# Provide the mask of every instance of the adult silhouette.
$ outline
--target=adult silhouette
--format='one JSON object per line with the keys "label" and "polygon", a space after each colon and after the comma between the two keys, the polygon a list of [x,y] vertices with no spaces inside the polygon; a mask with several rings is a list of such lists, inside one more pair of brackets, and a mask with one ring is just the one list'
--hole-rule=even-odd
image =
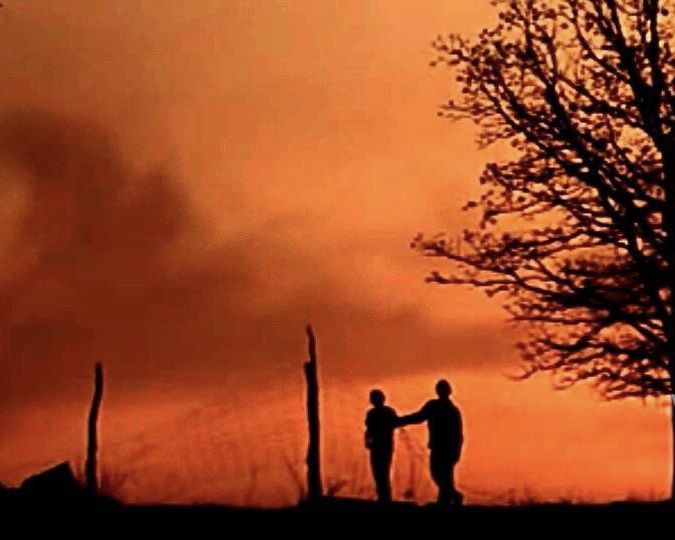
{"label": "adult silhouette", "polygon": [[400,417],[398,421],[399,425],[406,425],[427,422],[429,435],[428,444],[430,451],[430,470],[432,478],[438,487],[438,504],[444,506],[462,503],[463,495],[456,489],[454,479],[454,468],[460,457],[463,441],[463,430],[461,413],[450,399],[452,392],[450,384],[446,379],[440,379],[435,386],[437,399],[429,400],[418,412]]}
{"label": "adult silhouette", "polygon": [[369,398],[372,408],[367,411],[365,422],[366,427],[365,436],[365,446],[369,449],[371,468],[375,483],[378,502],[391,502],[390,472],[394,447],[393,432],[398,425],[398,416],[394,409],[385,405],[386,397],[380,389],[372,389]]}

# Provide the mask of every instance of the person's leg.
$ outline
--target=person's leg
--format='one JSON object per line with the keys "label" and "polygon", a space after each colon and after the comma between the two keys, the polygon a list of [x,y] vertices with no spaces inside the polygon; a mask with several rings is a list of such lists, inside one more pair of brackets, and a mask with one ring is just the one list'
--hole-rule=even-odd
{"label": "person's leg", "polygon": [[452,485],[450,479],[450,463],[444,452],[434,451],[432,448],[430,455],[430,466],[432,478],[438,487],[438,504],[445,506],[451,504],[452,492]]}
{"label": "person's leg", "polygon": [[462,504],[464,496],[461,492],[457,490],[455,483],[455,476],[454,471],[456,463],[451,463],[449,473],[449,478],[450,490],[452,494],[452,498],[453,504],[460,505]]}
{"label": "person's leg", "polygon": [[379,500],[380,494],[380,486],[379,465],[379,461],[378,456],[376,450],[371,449],[370,456],[371,469],[375,487],[376,495]]}
{"label": "person's leg", "polygon": [[380,500],[384,502],[391,502],[392,498],[391,489],[391,476],[392,450],[388,449],[388,450],[383,451],[381,477],[381,493]]}
{"label": "person's leg", "polygon": [[391,498],[390,477],[391,451],[376,449],[371,451],[371,466],[375,482],[377,497],[378,501],[385,502],[389,502]]}

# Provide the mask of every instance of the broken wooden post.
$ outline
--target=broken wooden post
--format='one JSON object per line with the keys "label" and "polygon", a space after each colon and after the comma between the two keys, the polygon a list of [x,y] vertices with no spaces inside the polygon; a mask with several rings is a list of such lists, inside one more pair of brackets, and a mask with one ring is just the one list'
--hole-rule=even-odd
{"label": "broken wooden post", "polygon": [[88,494],[95,496],[98,491],[97,466],[98,439],[97,432],[98,417],[103,393],[103,374],[101,362],[95,365],[94,390],[88,420],[88,439],[87,454],[85,466],[85,487]]}
{"label": "broken wooden post", "polygon": [[304,365],[304,371],[307,384],[307,410],[309,434],[308,450],[306,459],[307,469],[307,492],[309,501],[317,501],[322,495],[322,484],[320,468],[320,431],[319,408],[319,388],[317,372],[316,343],[315,337],[311,326],[307,325],[306,330],[308,338],[308,350],[309,356],[308,360]]}

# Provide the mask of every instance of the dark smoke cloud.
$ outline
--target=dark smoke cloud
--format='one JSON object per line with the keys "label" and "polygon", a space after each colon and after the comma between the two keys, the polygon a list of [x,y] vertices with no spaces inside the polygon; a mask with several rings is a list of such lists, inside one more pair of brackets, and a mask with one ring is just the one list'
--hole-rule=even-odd
{"label": "dark smoke cloud", "polygon": [[138,173],[123,159],[117,146],[102,128],[41,111],[25,109],[6,112],[0,120],[0,156],[7,182],[18,183],[27,196],[25,207],[17,209],[19,222],[5,255],[4,266],[14,271],[3,280],[1,320],[3,359],[10,375],[1,382],[4,396],[40,389],[51,392],[66,389],[74,373],[91,364],[94,356],[119,365],[129,364],[140,374],[157,362],[168,340],[175,346],[176,336],[163,335],[171,318],[180,321],[190,308],[197,308],[202,291],[213,287],[209,280],[234,280],[236,270],[221,267],[181,273],[169,253],[193,225],[187,201],[180,184],[167,171],[159,169]]}
{"label": "dark smoke cloud", "polygon": [[[278,219],[256,230],[243,231],[232,239],[222,240],[193,214],[183,183],[168,169],[137,170],[126,161],[118,144],[103,127],[35,109],[5,111],[0,120],[0,160],[5,184],[26,194],[24,204],[16,206],[14,233],[1,263],[11,270],[2,280],[0,325],[4,373],[0,387],[5,405],[18,404],[27,397],[86,396],[92,362],[103,361],[118,393],[165,383],[181,389],[223,384],[247,394],[258,385],[276,385],[298,374],[304,351],[304,324],[310,320],[318,327],[326,374],[335,379],[379,377],[433,367],[466,365],[476,340],[482,343],[481,363],[493,362],[490,351],[501,347],[501,338],[479,323],[469,323],[454,333],[433,333],[418,312],[408,309],[379,312],[349,297],[322,268],[327,265],[283,241],[285,226],[297,228],[297,219]],[[292,280],[302,284],[286,300],[265,304],[262,289],[282,289]]]}

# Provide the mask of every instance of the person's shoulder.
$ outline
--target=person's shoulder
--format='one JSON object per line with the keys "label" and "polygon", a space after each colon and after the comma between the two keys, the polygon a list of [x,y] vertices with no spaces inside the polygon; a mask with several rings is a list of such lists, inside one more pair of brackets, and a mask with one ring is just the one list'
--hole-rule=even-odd
{"label": "person's shoulder", "polygon": [[393,407],[387,406],[384,407],[386,414],[396,416],[397,414],[396,410]]}
{"label": "person's shoulder", "polygon": [[430,399],[423,405],[422,410],[428,410],[433,408],[436,407],[439,401],[438,399]]}

